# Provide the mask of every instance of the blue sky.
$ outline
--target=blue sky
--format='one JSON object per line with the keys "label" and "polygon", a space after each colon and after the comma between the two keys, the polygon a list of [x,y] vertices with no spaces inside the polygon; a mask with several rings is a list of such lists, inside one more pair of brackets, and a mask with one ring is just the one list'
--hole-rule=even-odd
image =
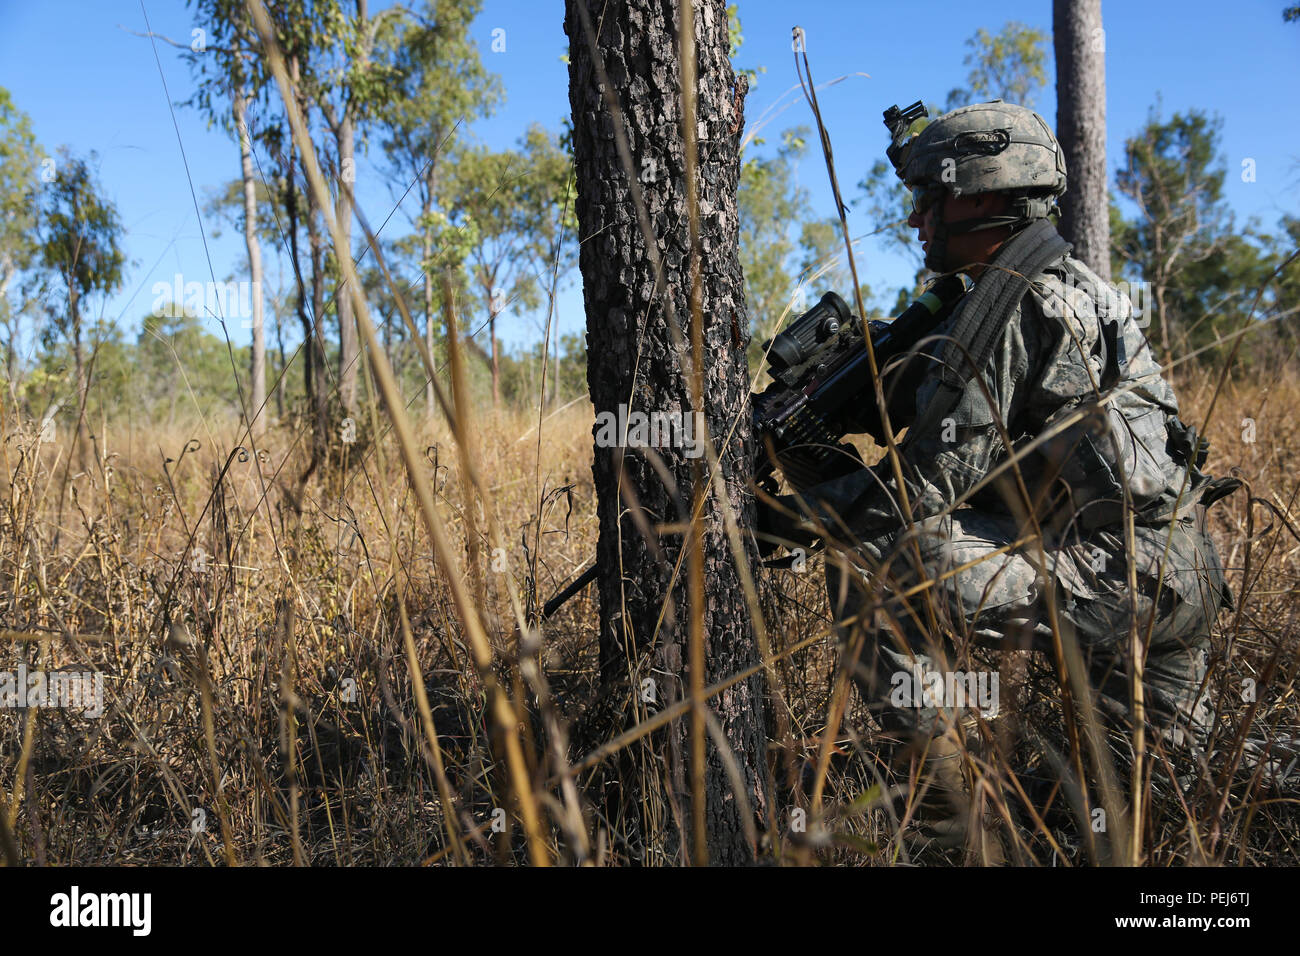
{"label": "blue sky", "polygon": [[[49,154],[64,144],[79,154],[98,153],[100,182],[121,213],[131,262],[123,290],[105,302],[104,313],[134,330],[152,302],[151,286],[180,272],[188,280],[209,278],[201,234],[169,105],[150,41],[129,31],[145,32],[139,0],[0,0],[0,83],[32,118],[35,135]],[[1282,0],[1129,0],[1105,4],[1109,152],[1113,163],[1159,96],[1166,114],[1196,107],[1222,116],[1227,198],[1240,224],[1254,216],[1271,228],[1282,213],[1300,214],[1300,126],[1295,121],[1300,82],[1300,25],[1281,22]],[[861,72],[819,94],[846,197],[886,144],[880,111],[920,99],[940,101],[966,78],[964,41],[982,26],[995,33],[1007,20],[1051,30],[1051,0],[860,2],[737,0],[745,38],[738,65],[767,67],[746,103],[750,122],[770,108],[786,107],[763,132],[774,143],[783,128],[812,122],[797,89],[790,43],[791,26],[803,26],[816,82]],[[511,146],[532,121],[556,131],[568,107],[561,0],[487,0],[472,30],[486,67],[501,76],[506,98],[501,110],[469,131],[493,147]],[[177,106],[174,113],[198,197],[238,175],[238,149],[220,129],[208,129],[198,112]],[[383,221],[404,187],[387,172],[377,147],[358,167],[357,194],[371,224]],[[862,276],[879,290],[910,282],[910,268],[869,240],[858,255]],[[146,0],[144,7],[155,31],[186,42],[194,25],[189,7],[179,0]],[[240,232],[227,228],[213,239],[214,222],[204,221],[218,281],[230,275],[243,255]],[[817,216],[834,212],[821,157],[810,154],[798,171]],[[173,103],[189,97],[195,80],[175,49],[159,44],[162,72]],[[561,331],[580,331],[585,325],[576,275],[559,303]],[[513,345],[536,338],[537,319],[507,314],[499,325],[502,338]],[[1054,125],[1053,67],[1049,47],[1048,83],[1033,105]],[[1255,182],[1242,182],[1241,161],[1255,160]],[[493,30],[504,30],[504,52],[492,52]],[[249,334],[232,322],[231,338],[244,342]],[[850,215],[850,229],[864,233],[867,223]],[[406,229],[400,214],[389,228]]]}

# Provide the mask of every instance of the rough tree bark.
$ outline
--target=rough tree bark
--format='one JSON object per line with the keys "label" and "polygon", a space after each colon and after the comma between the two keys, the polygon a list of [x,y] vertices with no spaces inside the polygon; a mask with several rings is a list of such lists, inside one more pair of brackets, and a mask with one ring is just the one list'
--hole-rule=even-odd
{"label": "rough tree bark", "polygon": [[1106,157],[1105,47],[1100,0],[1053,0],[1053,25],[1057,80],[1057,134],[1065,154],[1070,187],[1061,200],[1060,233],[1075,246],[1073,255],[1085,263],[1103,279],[1110,280],[1109,210]]}
{"label": "rough tree bark", "polygon": [[[679,0],[567,0],[565,27],[570,40],[570,85],[577,187],[576,203],[588,338],[588,383],[596,413],[680,413],[693,424],[690,392],[690,247],[678,51]],[[687,562],[683,526],[691,508],[692,460],[682,443],[650,449],[634,447],[603,447],[599,418],[593,472],[598,503],[602,677],[610,684],[640,693],[643,679],[653,679],[657,706],[667,707],[689,695]],[[729,64],[725,0],[696,0],[698,191],[700,217],[704,399],[703,419],[719,453],[724,491],[742,529],[752,522],[752,448],[745,353],[749,332],[738,253],[739,142],[746,85]],[[765,817],[770,796],[765,751],[763,686],[756,675],[709,701],[739,767],[753,819],[748,822],[710,739],[705,774],[706,841],[711,863],[742,863],[754,858],[743,828]],[[701,515],[705,585],[703,616],[706,685],[758,663],[760,657],[738,573],[725,536],[722,505],[710,486]],[[669,829],[670,851],[684,853],[691,821],[688,720],[683,717],[655,742],[666,758],[668,798],[678,825]],[[639,222],[631,184],[616,142],[616,123],[624,132],[665,280],[656,290],[656,269]],[[611,115],[601,74],[602,67],[619,108]],[[598,37],[592,49],[582,11]],[[746,560],[755,568],[756,556],[747,542]]]}

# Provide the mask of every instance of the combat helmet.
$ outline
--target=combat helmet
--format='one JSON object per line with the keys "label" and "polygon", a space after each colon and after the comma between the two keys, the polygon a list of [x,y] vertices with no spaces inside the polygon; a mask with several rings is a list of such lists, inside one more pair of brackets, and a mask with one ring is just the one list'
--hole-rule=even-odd
{"label": "combat helmet", "polygon": [[1018,227],[1049,215],[1066,189],[1066,169],[1063,149],[1045,121],[1037,112],[1019,105],[996,100],[955,109],[933,120],[914,136],[907,135],[915,121],[928,113],[918,102],[903,112],[894,107],[884,113],[893,141],[887,152],[899,178],[920,197],[928,193],[932,202],[943,189],[957,197],[996,192],[1007,192],[1012,200],[1007,214],[949,224],[936,220],[936,241],[932,242],[926,265],[941,270],[946,236],[1009,225]]}

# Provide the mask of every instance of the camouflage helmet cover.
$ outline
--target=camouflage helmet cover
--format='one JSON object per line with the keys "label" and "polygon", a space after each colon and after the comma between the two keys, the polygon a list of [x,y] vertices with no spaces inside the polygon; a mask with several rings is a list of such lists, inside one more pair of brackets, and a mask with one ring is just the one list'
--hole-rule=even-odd
{"label": "camouflage helmet cover", "polygon": [[1051,198],[1046,206],[1066,191],[1066,169],[1063,151],[1048,125],[1037,112],[1022,106],[996,100],[955,109],[935,119],[898,151],[896,172],[909,187],[928,183],[945,187],[955,196],[1010,191]]}

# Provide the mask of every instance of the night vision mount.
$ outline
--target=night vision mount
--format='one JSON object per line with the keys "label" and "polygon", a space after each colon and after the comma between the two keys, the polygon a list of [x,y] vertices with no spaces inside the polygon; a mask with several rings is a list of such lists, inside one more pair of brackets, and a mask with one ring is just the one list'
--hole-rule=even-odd
{"label": "night vision mount", "polygon": [[887,157],[899,175],[906,163],[910,140],[908,132],[914,122],[929,115],[928,111],[921,101],[917,101],[901,111],[897,104],[884,111],[884,122],[891,136],[891,144],[887,149]]}

